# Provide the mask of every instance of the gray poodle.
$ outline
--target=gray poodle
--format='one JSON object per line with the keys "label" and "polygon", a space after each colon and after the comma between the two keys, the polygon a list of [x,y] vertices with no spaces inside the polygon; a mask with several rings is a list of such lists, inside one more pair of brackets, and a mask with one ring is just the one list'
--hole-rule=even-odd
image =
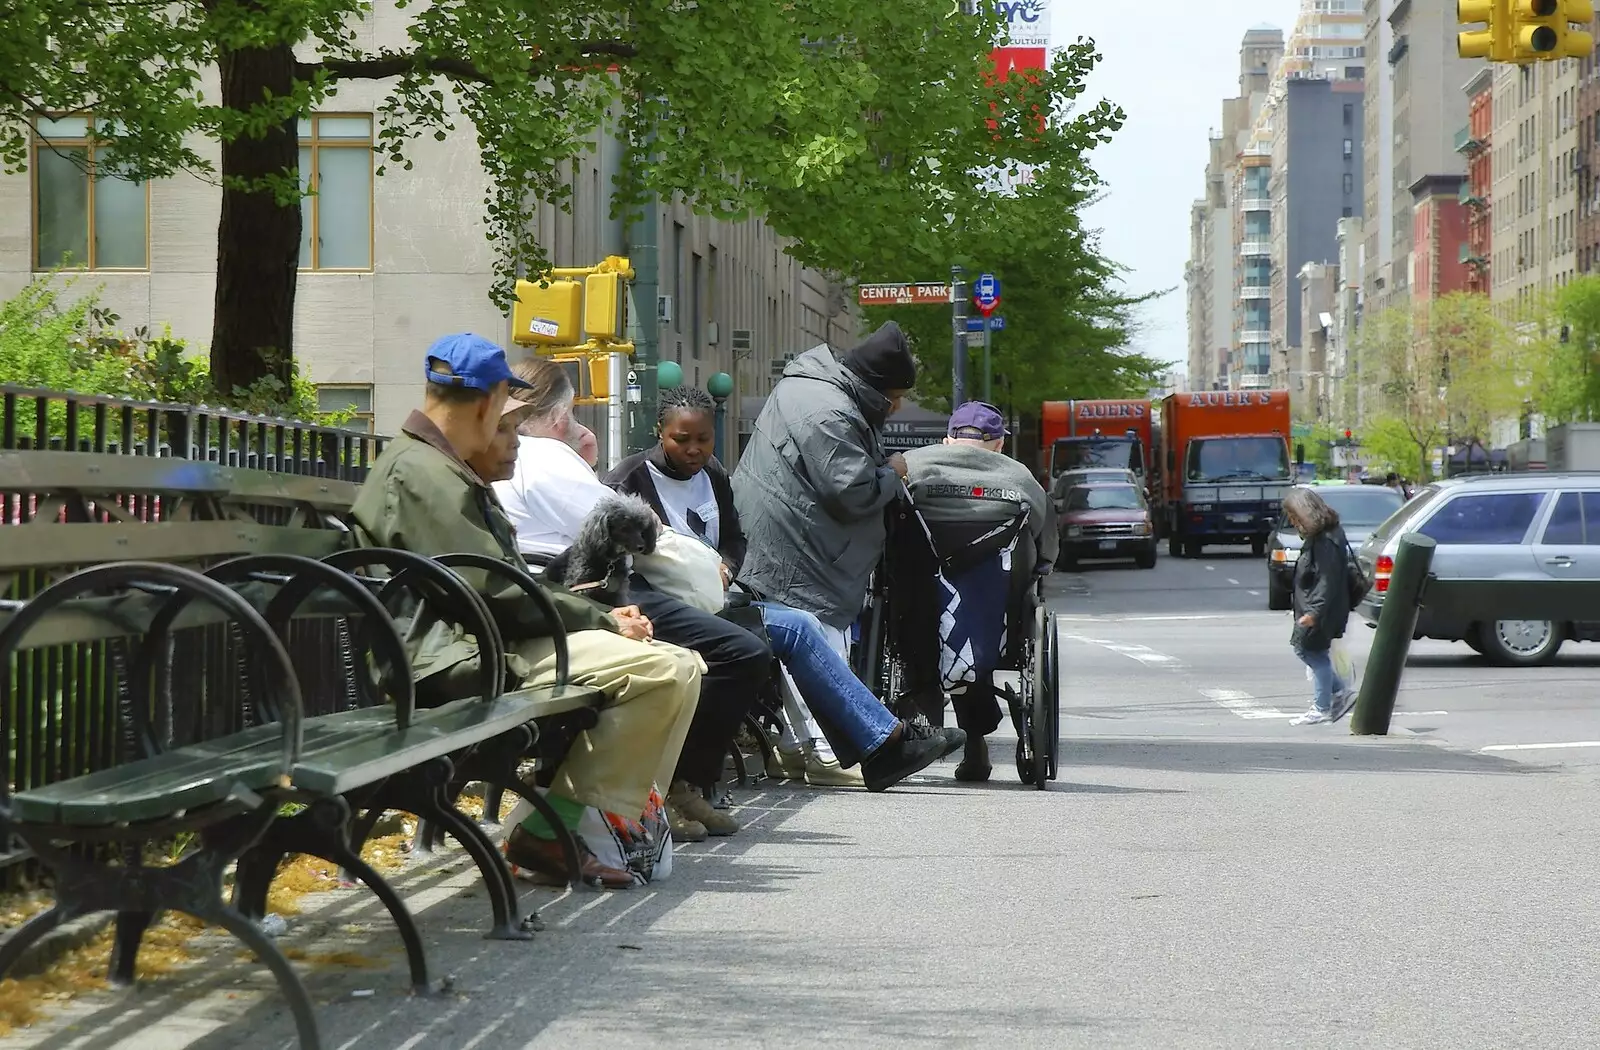
{"label": "gray poodle", "polygon": [[661,525],[650,505],[638,496],[618,494],[597,503],[582,524],[574,543],[551,561],[544,571],[546,577],[602,604],[614,607],[628,605],[626,558],[631,555],[648,555],[655,551]]}

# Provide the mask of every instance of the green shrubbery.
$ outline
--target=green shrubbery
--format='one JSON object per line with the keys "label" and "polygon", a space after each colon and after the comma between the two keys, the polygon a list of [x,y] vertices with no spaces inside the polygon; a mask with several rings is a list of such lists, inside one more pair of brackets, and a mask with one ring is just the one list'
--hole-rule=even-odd
{"label": "green shrubbery", "polygon": [[118,329],[119,317],[101,304],[99,288],[80,295],[76,288],[81,275],[58,280],[55,275],[41,275],[13,298],[0,303],[0,384],[172,403],[226,407],[246,412],[327,424],[343,422],[349,414],[330,415],[318,412],[314,385],[297,375],[291,386],[271,377],[248,388],[221,393],[213,388],[205,355],[198,355],[168,331],[155,334],[143,327],[126,334]]}

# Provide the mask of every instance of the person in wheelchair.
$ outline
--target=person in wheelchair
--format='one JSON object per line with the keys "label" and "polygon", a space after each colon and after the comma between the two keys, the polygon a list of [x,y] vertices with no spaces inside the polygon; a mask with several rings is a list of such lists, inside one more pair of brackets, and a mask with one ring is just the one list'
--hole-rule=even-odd
{"label": "person in wheelchair", "polygon": [[[963,746],[959,733],[897,718],[860,682],[831,643],[817,615],[773,601],[753,601],[774,651],[793,681],[800,696],[815,712],[825,734],[835,742],[839,759],[823,764],[809,747],[801,769],[805,782],[816,786],[865,786],[869,791],[882,792]],[[657,445],[623,460],[604,480],[615,489],[644,499],[670,529],[709,545],[721,555],[725,587],[739,575],[747,546],[726,474],[715,455],[714,401],[701,389],[686,386],[661,391]],[[790,721],[809,724],[812,711],[789,711]],[[850,780],[839,774],[848,772],[859,763],[860,773]]]}
{"label": "person in wheelchair", "polygon": [[[941,574],[947,583],[946,594],[902,595],[901,607],[914,617],[922,615],[920,655],[906,667],[910,688],[929,717],[942,716],[944,687],[949,686],[957,724],[966,734],[964,755],[955,772],[957,781],[984,782],[993,770],[985,737],[998,729],[1003,715],[994,693],[993,676],[1003,643],[1000,632],[983,627],[1016,620],[1019,594],[1031,602],[1033,578],[1049,574],[1057,556],[1058,540],[1053,508],[1043,488],[1024,465],[1000,452],[1008,432],[996,406],[971,400],[956,407],[950,417],[944,442],[907,451],[908,492],[942,566],[925,566],[910,575],[894,574],[896,587],[909,590]],[[932,658],[928,609],[943,609],[937,662]]]}

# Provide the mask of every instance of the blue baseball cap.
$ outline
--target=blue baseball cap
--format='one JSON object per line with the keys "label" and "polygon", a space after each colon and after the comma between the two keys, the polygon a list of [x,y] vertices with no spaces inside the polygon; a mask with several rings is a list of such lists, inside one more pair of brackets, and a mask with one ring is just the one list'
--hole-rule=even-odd
{"label": "blue baseball cap", "polygon": [[950,437],[991,441],[1001,439],[1009,435],[1001,412],[993,405],[979,401],[969,401],[957,406],[950,416],[947,432]]}
{"label": "blue baseball cap", "polygon": [[[425,357],[425,375],[428,381],[443,385],[472,388],[488,392],[501,382],[507,382],[512,389],[527,389],[531,385],[516,376],[511,370],[504,351],[500,346],[483,337],[468,332],[442,336],[430,346]],[[448,371],[435,370],[435,362],[444,364]]]}

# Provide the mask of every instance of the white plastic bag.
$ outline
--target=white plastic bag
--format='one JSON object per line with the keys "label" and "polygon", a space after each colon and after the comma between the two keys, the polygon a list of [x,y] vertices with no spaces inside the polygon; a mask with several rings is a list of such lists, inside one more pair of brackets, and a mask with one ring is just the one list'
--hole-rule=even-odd
{"label": "white plastic bag", "polygon": [[[672,869],[672,838],[663,799],[658,790],[653,788],[643,814],[635,820],[586,807],[576,833],[601,864],[616,869],[629,871],[639,886],[669,877]],[[533,806],[522,800],[507,818],[504,827],[515,828],[533,813]]]}
{"label": "white plastic bag", "polygon": [[[1358,688],[1360,668],[1349,648],[1342,639],[1334,639],[1331,643],[1329,652],[1332,666],[1336,675],[1345,685],[1346,689],[1354,691]],[[1314,682],[1314,673],[1308,664],[1305,669],[1306,680]]]}
{"label": "white plastic bag", "polygon": [[726,600],[721,573],[722,559],[716,550],[700,540],[688,537],[669,529],[662,529],[653,554],[633,556],[633,567],[652,587],[704,612],[717,613],[723,610]]}
{"label": "white plastic bag", "polygon": [[1330,648],[1330,653],[1334,670],[1339,679],[1345,684],[1347,690],[1354,691],[1358,688],[1360,670],[1350,649],[1343,639],[1333,639]]}

